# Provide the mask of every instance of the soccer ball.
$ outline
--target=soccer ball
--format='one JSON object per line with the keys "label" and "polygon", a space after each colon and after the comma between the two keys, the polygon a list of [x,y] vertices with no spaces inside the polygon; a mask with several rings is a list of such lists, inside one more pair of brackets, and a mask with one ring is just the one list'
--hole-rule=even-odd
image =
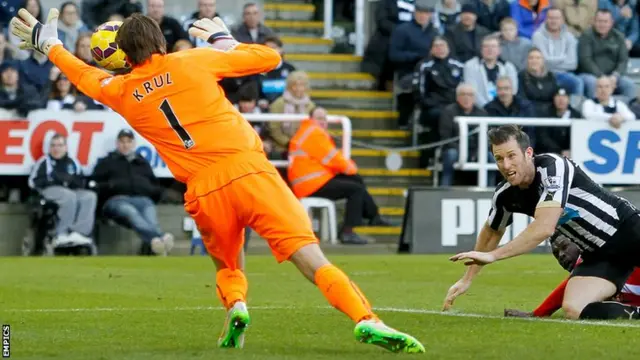
{"label": "soccer ball", "polygon": [[99,66],[110,71],[115,71],[125,69],[131,66],[127,63],[125,53],[119,48],[115,41],[118,30],[123,23],[120,21],[109,21],[99,26],[91,37],[91,49],[92,57]]}

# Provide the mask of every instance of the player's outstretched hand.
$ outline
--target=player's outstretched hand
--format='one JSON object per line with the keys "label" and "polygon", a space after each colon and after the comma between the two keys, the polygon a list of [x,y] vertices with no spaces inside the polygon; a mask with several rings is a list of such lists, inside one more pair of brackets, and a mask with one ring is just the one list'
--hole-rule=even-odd
{"label": "player's outstretched hand", "polygon": [[16,17],[13,17],[11,21],[13,35],[17,36],[21,41],[18,46],[22,49],[33,49],[43,54],[47,55],[51,47],[56,44],[63,44],[58,38],[57,25],[59,12],[56,8],[52,8],[49,12],[46,23],[44,25],[40,22],[23,7],[18,12]]}
{"label": "player's outstretched hand", "polygon": [[448,311],[452,307],[454,302],[457,297],[464,294],[469,288],[472,282],[462,279],[457,281],[454,285],[450,287],[446,296],[443,306],[442,311]]}
{"label": "player's outstretched hand", "polygon": [[238,43],[233,37],[225,24],[218,16],[213,19],[203,18],[194,22],[188,31],[191,36],[207,41],[213,48],[224,51],[232,50]]}
{"label": "player's outstretched hand", "polygon": [[505,309],[504,312],[504,316],[507,317],[527,318],[535,317],[534,316],[532,312],[527,312],[515,309]]}
{"label": "player's outstretched hand", "polygon": [[449,258],[449,260],[455,262],[461,260],[467,260],[463,263],[466,265],[485,265],[490,264],[496,261],[495,255],[485,252],[472,251],[460,253]]}

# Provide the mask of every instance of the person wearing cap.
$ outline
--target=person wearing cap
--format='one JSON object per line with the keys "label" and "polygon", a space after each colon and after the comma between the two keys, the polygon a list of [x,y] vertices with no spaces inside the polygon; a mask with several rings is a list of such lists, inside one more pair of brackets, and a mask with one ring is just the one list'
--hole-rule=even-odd
{"label": "person wearing cap", "polygon": [[464,63],[465,62],[480,54],[482,39],[489,35],[490,31],[484,27],[477,24],[477,10],[475,6],[471,4],[465,4],[461,6],[460,22],[446,31],[446,36],[451,46],[452,57]]}
{"label": "person wearing cap", "polygon": [[550,4],[549,0],[516,0],[511,3],[510,10],[510,14],[516,23],[518,28],[518,35],[530,39],[535,31],[544,23]]}
{"label": "person wearing cap", "polygon": [[[536,127],[537,149],[539,153],[551,153],[560,154],[570,158],[570,127]],[[567,88],[561,87],[554,93],[553,102],[548,108],[546,113],[539,114],[541,117],[548,118],[573,119],[583,119],[582,114],[570,105],[569,93]]]}
{"label": "person wearing cap", "polygon": [[428,57],[433,39],[439,32],[433,22],[433,0],[417,0],[415,4],[415,11],[413,21],[398,25],[393,32],[391,39],[389,51],[389,57],[393,64],[395,69],[397,85],[401,87],[403,91],[397,95],[397,99],[399,115],[398,121],[400,126],[406,127],[414,107],[414,98],[411,92],[411,83],[413,76],[413,72],[420,60]]}
{"label": "person wearing cap", "polygon": [[33,86],[25,82],[21,82],[17,64],[13,61],[6,61],[0,65],[0,108],[8,110],[15,110],[19,116],[26,116],[31,111],[39,108],[43,108],[45,103],[45,97]]}
{"label": "person wearing cap", "polygon": [[141,239],[143,243],[141,254],[147,254],[149,249],[156,255],[167,255],[173,247],[173,235],[162,231],[158,223],[155,202],[159,201],[163,193],[163,189],[158,183],[149,162],[135,151],[135,137],[133,131],[129,129],[123,129],[118,133],[116,150],[98,160],[91,178],[97,183],[100,199],[99,209],[104,216],[133,229]]}

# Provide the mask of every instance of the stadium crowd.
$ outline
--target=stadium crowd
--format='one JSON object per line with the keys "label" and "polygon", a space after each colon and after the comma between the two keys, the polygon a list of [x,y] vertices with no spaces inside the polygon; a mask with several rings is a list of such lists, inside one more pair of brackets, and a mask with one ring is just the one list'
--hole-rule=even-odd
{"label": "stadium crowd", "polygon": [[[487,116],[506,117],[571,118],[608,122],[618,128],[623,121],[632,121],[640,116],[636,85],[627,73],[630,56],[637,56],[640,48],[638,16],[640,9],[634,0],[551,0],[470,0],[462,3],[457,0],[382,0],[375,13],[377,27],[368,44],[361,68],[378,79],[377,89],[393,89],[397,97],[400,127],[408,128],[416,107],[419,111],[421,143],[429,143],[457,136],[457,128],[453,122],[455,116]],[[539,127],[527,129],[538,151],[569,155],[569,130]],[[454,164],[458,157],[457,143],[444,148],[441,160],[443,167],[441,185],[454,185]],[[421,157],[421,168],[433,165],[434,153],[425,150]],[[470,141],[470,150],[477,148],[476,142]],[[475,151],[469,151],[470,157],[476,157]]]}
{"label": "stadium crowd", "polygon": [[[135,152],[135,135],[124,128],[117,136],[115,150],[97,161],[92,174],[83,174],[78,161],[67,152],[67,139],[61,134],[55,134],[43,144],[45,155],[36,162],[26,188],[22,186],[23,178],[7,182],[8,187],[20,192],[20,196],[10,196],[10,191],[4,194],[13,201],[31,196],[35,192],[59,204],[58,216],[65,218],[57,224],[54,246],[69,243],[84,244],[90,241],[95,221],[93,213],[135,230],[143,242],[142,254],[170,252],[170,246],[165,249],[153,249],[158,242],[172,243],[173,236],[160,230],[155,209],[157,202],[183,203],[184,185],[173,181],[169,184],[155,177],[148,161]],[[39,0],[1,3],[0,20],[5,29],[0,35],[0,107],[23,116],[36,109],[83,111],[92,110],[112,110],[82,94],[45,56],[33,51],[21,50],[17,47],[19,41],[6,26],[17,9],[23,7],[41,21],[45,12]],[[311,101],[309,76],[298,70],[285,59],[279,67],[266,74],[220,80],[227,97],[241,113],[291,113],[308,115],[314,120],[307,128],[321,129],[320,136],[328,139],[326,151],[337,152],[335,145],[324,128],[315,124],[326,124],[326,112]],[[103,1],[86,0],[81,3],[65,2],[60,6],[59,37],[66,48],[88,64],[97,66],[91,54],[91,33],[104,21],[121,20],[134,13],[143,11],[142,3],[135,1]],[[329,167],[320,166],[324,172],[323,177],[297,187],[297,195],[322,195],[331,199],[348,198],[348,210],[339,238],[345,243],[360,244],[368,243],[351,230],[366,218],[372,226],[389,225],[379,216],[378,209],[355,168],[334,180]],[[187,30],[197,19],[218,17],[215,0],[197,0],[198,10],[181,21],[165,13],[163,0],[146,0],[146,14],[158,23],[165,37],[168,53],[208,45],[202,40],[189,36]],[[240,42],[264,44],[279,51],[284,56],[283,43],[270,28],[262,24],[262,14],[257,4],[249,2],[243,6],[242,21],[232,29],[232,35]],[[269,158],[277,160],[287,159],[293,136],[298,136],[300,146],[304,140],[300,130],[301,122],[271,122],[252,124],[263,140],[265,151]],[[292,172],[297,175],[322,162],[325,154],[316,159],[299,160],[300,166]],[[295,181],[284,169],[283,178]],[[246,229],[246,239],[250,237],[250,229]]]}

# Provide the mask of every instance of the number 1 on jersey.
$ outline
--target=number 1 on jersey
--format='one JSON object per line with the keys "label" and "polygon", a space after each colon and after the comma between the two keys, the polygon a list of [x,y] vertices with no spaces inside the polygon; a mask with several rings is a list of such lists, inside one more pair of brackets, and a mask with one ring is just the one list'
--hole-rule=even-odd
{"label": "number 1 on jersey", "polygon": [[172,108],[167,99],[164,99],[161,104],[159,108],[163,113],[165,117],[184,145],[185,149],[189,149],[193,147],[195,143],[188,132],[184,128],[180,123]]}

